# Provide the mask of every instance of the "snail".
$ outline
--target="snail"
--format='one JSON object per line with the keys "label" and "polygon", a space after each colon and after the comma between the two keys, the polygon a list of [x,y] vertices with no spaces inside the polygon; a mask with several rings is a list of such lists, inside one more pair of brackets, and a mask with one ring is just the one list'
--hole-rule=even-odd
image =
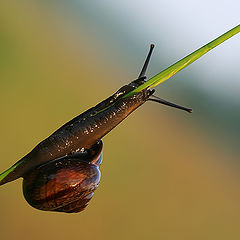
{"label": "snail", "polygon": [[139,76],[137,79],[122,87],[115,93],[111,96],[73,119],[58,129],[51,135],[40,143],[29,153],[11,167],[0,175],[0,185],[2,185],[22,177],[23,179],[23,193],[26,200],[30,205],[37,209],[47,211],[65,212],[69,213],[82,211],[88,204],[92,197],[94,192],[98,186],[100,179],[100,174],[99,167],[102,161],[103,144],[101,139],[136,109],[147,101],[153,101],[191,112],[191,109],[180,106],[169,102],[155,96],[153,89],[146,88],[136,93],[131,94],[135,89],[146,82],[146,78],[145,74],[154,46],[152,43],[149,52]]}

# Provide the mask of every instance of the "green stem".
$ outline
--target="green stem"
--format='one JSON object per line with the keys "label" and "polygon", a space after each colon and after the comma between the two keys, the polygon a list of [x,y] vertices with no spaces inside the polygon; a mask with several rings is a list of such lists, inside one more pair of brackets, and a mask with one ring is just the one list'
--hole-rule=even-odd
{"label": "green stem", "polygon": [[182,59],[177,62],[166,69],[162,71],[135,89],[124,96],[124,98],[132,95],[143,90],[143,89],[155,87],[168,79],[184,68],[186,67],[206,53],[223,42],[240,32],[240,25],[237,25],[237,26],[233,28],[219,37],[200,48]]}
{"label": "green stem", "polygon": [[[9,173],[13,172],[16,167],[22,163],[25,159],[21,159],[23,160],[19,161],[16,163],[11,167],[2,173],[0,175],[0,182],[8,175],[9,175]],[[0,183],[0,185],[2,185],[2,183]]]}

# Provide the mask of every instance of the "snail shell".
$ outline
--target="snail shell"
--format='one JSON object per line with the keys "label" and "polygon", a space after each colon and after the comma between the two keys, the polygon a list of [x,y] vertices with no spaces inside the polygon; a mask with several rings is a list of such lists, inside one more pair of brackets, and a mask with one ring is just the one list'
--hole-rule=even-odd
{"label": "snail shell", "polygon": [[89,150],[87,152],[79,153],[64,157],[48,162],[33,169],[24,175],[23,186],[24,197],[31,206],[40,210],[72,213],[73,212],[79,212],[85,209],[92,197],[94,192],[98,186],[101,174],[99,169],[102,159],[102,151],[103,145],[101,140]]}

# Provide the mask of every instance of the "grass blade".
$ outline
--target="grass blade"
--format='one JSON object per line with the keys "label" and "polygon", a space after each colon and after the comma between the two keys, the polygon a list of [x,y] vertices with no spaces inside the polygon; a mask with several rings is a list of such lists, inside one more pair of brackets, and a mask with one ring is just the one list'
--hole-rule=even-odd
{"label": "grass blade", "polygon": [[132,95],[136,93],[141,91],[146,88],[152,88],[160,84],[168,79],[192,63],[212,49],[219,45],[236,34],[240,32],[240,25],[237,25],[237,26],[233,28],[227,32],[195,51],[182,59],[172,65],[159,73],[135,89],[124,96],[123,95],[124,98]]}

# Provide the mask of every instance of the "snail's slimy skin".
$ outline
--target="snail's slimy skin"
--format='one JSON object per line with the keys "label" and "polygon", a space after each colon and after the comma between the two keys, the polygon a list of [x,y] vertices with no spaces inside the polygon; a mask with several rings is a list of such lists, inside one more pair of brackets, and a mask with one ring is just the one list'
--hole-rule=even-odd
{"label": "snail's slimy skin", "polygon": [[29,153],[14,165],[17,166],[4,178],[0,181],[0,185],[7,183],[25,175],[30,170],[39,165],[59,158],[89,149],[111,130],[115,127],[137,108],[147,101],[153,92],[150,90],[144,90],[129,97],[123,98],[120,96],[132,90],[134,87],[130,84],[123,87],[110,97],[100,103],[99,104],[76,117],[64,125],[47,138],[41,142]]}

